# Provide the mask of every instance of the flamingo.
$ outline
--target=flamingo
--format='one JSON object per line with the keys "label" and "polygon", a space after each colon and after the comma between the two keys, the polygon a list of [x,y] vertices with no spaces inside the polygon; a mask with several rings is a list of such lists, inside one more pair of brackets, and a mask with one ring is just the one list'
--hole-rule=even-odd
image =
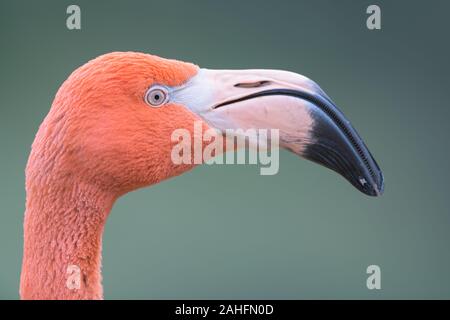
{"label": "flamingo", "polygon": [[[101,280],[101,252],[104,224],[115,202],[120,196],[139,188],[149,186],[192,169],[196,165],[188,163],[176,164],[170,158],[172,148],[171,133],[179,127],[192,131],[192,123],[201,121],[203,130],[213,128],[220,134],[229,128],[279,128],[280,146],[304,158],[311,160],[339,173],[359,190],[370,196],[379,196],[383,191],[383,177],[380,169],[365,145],[350,123],[315,82],[301,75],[292,72],[276,70],[214,70],[201,68],[193,64],[136,52],[114,52],[99,56],[76,69],[59,88],[48,114],[40,126],[33,143],[26,168],[26,206],[24,218],[24,245],[20,289],[21,299],[103,299]],[[79,276],[75,286],[69,286],[71,276]]]}

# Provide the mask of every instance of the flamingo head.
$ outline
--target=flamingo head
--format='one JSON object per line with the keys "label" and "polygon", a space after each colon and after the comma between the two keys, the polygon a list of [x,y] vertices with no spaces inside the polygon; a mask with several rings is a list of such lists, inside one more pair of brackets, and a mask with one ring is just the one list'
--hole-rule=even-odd
{"label": "flamingo head", "polygon": [[383,192],[383,180],[381,171],[360,137],[331,100],[314,82],[296,73],[274,70],[212,70],[200,68],[194,64],[165,59],[147,54],[131,52],[116,52],[103,55],[90,61],[73,72],[58,91],[50,111],[36,137],[29,163],[29,176],[51,171],[60,179],[73,177],[118,195],[149,185],[182,173],[195,165],[190,163],[175,164],[171,156],[174,145],[172,134],[176,129],[186,129],[195,139],[194,123],[200,120],[202,131],[214,128],[219,134],[228,129],[279,129],[280,145],[296,154],[330,168],[343,176],[358,189],[367,195],[376,196]]}

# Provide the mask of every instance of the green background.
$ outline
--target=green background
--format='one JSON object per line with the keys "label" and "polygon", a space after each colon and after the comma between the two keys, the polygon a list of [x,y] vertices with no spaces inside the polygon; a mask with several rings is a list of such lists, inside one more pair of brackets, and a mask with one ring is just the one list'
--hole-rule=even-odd
{"label": "green background", "polygon": [[[385,194],[380,198],[368,198],[334,173],[282,150],[280,170],[276,176],[260,176],[256,165],[202,166],[182,176],[127,195],[117,202],[108,220],[104,236],[103,274],[105,298],[380,298],[450,298],[450,216],[448,207],[449,155],[449,21],[450,3],[446,1],[166,1],[74,1],[82,11],[82,31],[68,31],[65,24],[68,1],[2,1],[0,5],[0,142],[1,164],[0,195],[0,298],[17,299],[22,255],[22,226],[24,207],[24,168],[34,135],[47,112],[57,89],[70,72],[88,60],[106,52],[135,50],[192,62],[208,68],[263,68],[286,69],[303,74],[317,81],[341,108],[362,136],[383,170],[386,180]],[[382,31],[369,31],[366,27],[366,7],[375,2],[382,11]],[[367,290],[366,285],[366,267],[372,264],[380,265],[382,274],[382,290]]]}

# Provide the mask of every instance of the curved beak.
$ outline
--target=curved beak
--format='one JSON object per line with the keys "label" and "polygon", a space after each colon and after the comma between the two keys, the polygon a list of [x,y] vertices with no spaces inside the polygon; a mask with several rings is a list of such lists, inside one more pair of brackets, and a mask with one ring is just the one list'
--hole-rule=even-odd
{"label": "curved beak", "polygon": [[291,72],[275,70],[218,70],[200,69],[197,75],[184,85],[173,89],[171,93],[171,101],[184,105],[204,119],[209,125],[224,132],[228,129],[279,129],[280,146],[302,157],[315,162],[339,173],[360,191],[371,196],[378,196],[383,193],[384,185],[382,172],[366,146],[354,128],[333,102],[315,82],[301,75]]}

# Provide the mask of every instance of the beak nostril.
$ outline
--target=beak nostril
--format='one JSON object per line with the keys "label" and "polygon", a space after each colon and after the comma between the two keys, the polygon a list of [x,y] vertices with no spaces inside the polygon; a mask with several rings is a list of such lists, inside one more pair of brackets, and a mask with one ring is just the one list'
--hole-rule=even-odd
{"label": "beak nostril", "polygon": [[251,82],[239,83],[235,84],[234,87],[245,88],[255,88],[265,86],[270,84],[270,81],[266,80],[262,80],[260,81]]}

